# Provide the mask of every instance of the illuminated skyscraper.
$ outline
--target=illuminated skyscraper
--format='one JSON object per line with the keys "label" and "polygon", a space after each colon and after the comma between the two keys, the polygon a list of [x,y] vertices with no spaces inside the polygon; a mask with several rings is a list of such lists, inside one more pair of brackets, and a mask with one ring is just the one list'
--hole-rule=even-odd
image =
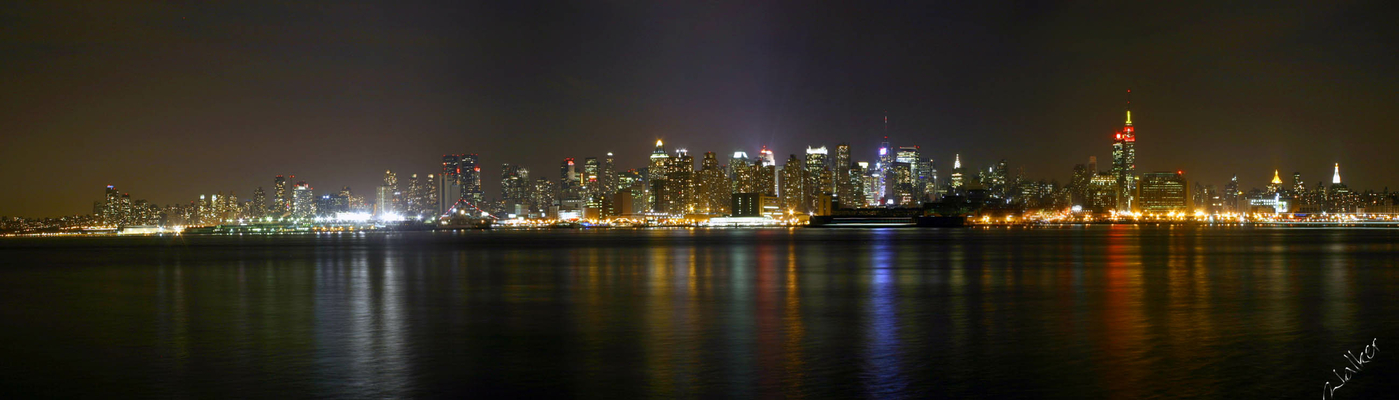
{"label": "illuminated skyscraper", "polygon": [[1143,174],[1140,184],[1140,207],[1143,212],[1156,214],[1177,213],[1187,212],[1189,195],[1187,183],[1181,171],[1175,172],[1156,172]]}
{"label": "illuminated skyscraper", "polygon": [[716,155],[712,152],[706,152],[701,162],[701,168],[698,174],[695,211],[699,213],[714,215],[728,215],[731,201],[731,184],[723,168],[719,165]]}
{"label": "illuminated skyscraper", "polygon": [[860,175],[852,172],[854,167],[851,157],[851,149],[847,143],[837,144],[835,168],[835,191],[837,200],[843,208],[857,208],[863,206],[864,200],[861,192]]}
{"label": "illuminated skyscraper", "polygon": [[293,191],[292,216],[296,218],[311,218],[316,214],[316,210],[314,202],[314,194],[312,189],[305,181],[299,181],[294,186]]}
{"label": "illuminated skyscraper", "polygon": [[807,182],[803,185],[808,195],[807,202],[811,204],[810,209],[816,208],[818,197],[822,195],[834,195],[834,176],[828,164],[828,150],[824,146],[816,148],[807,147],[805,163]]}
{"label": "illuminated skyscraper", "polygon": [[887,111],[884,120],[884,132],[883,139],[878,150],[878,160],[875,166],[879,179],[879,191],[881,199],[881,204],[885,204],[883,200],[892,196],[892,182],[889,182],[890,174],[894,161],[894,151],[890,146],[888,140],[888,118]]}
{"label": "illuminated skyscraper", "polygon": [[386,216],[393,215],[399,212],[398,205],[399,204],[396,200],[397,185],[396,175],[390,171],[386,170],[383,182],[376,190],[376,215],[381,216]]}
{"label": "illuminated skyscraper", "polygon": [[963,187],[964,183],[963,181],[962,166],[960,162],[960,154],[955,154],[953,171],[950,178],[950,187],[954,193],[959,192]]}
{"label": "illuminated skyscraper", "polygon": [[290,212],[291,202],[287,189],[287,178],[282,175],[277,175],[274,179],[274,186],[275,204],[271,205],[270,215],[279,217],[284,216]]}
{"label": "illuminated skyscraper", "polygon": [[[529,192],[531,187],[528,175],[529,171],[525,168],[507,163],[502,165],[501,176],[501,202],[504,213],[520,215],[529,213],[531,202],[546,201],[542,206],[546,211],[552,205],[555,195],[553,191],[554,185],[547,185],[550,190],[547,196],[536,195],[531,196]],[[535,184],[536,189],[541,186]]]}
{"label": "illuminated skyscraper", "polygon": [[1333,185],[1338,185],[1342,184],[1341,176],[1339,172],[1339,163],[1335,163],[1334,168],[1334,172],[1332,182]]}
{"label": "illuminated skyscraper", "polygon": [[255,189],[253,196],[252,203],[249,207],[249,212],[253,218],[263,218],[266,214],[266,202],[267,198],[262,186],[260,186]]}
{"label": "illuminated skyscraper", "polygon": [[461,185],[462,181],[461,172],[461,160],[467,155],[463,154],[447,154],[442,156],[442,169],[437,178],[437,192],[439,201],[437,204],[437,214],[444,214],[462,198],[463,189]]}
{"label": "illuminated skyscraper", "polygon": [[1279,171],[1275,169],[1274,176],[1270,182],[1267,188],[1267,193],[1272,194],[1279,193],[1282,189],[1283,182],[1280,178]]}
{"label": "illuminated skyscraper", "polygon": [[806,200],[810,197],[805,185],[806,181],[806,169],[802,161],[792,153],[781,171],[781,179],[779,180],[781,205],[785,210],[796,213],[806,214],[811,202]]}
{"label": "illuminated skyscraper", "polygon": [[457,170],[458,182],[460,192],[459,197],[479,208],[484,201],[484,195],[482,187],[481,170],[479,163],[479,158],[477,154],[463,154],[458,156],[459,161]]}
{"label": "illuminated skyscraper", "polygon": [[647,193],[649,207],[652,211],[661,212],[666,202],[660,198],[665,195],[656,193],[657,182],[665,180],[666,173],[668,172],[668,165],[669,156],[666,152],[662,140],[658,139],[656,143],[655,148],[649,158],[649,163],[647,169],[645,186]]}
{"label": "illuminated skyscraper", "polygon": [[1118,190],[1116,205],[1117,211],[1132,211],[1135,206],[1133,197],[1136,189],[1135,156],[1135,134],[1131,118],[1130,105],[1130,92],[1129,88],[1125,123],[1124,128],[1116,133],[1113,148],[1113,159],[1112,176],[1117,180]]}
{"label": "illuminated skyscraper", "polygon": [[694,162],[693,157],[688,155],[686,150],[680,149],[667,165],[664,186],[665,192],[660,195],[664,197],[664,211],[674,215],[681,215],[695,212],[696,196],[694,189],[695,184],[694,171]]}
{"label": "illuminated skyscraper", "polygon": [[760,155],[761,165],[757,166],[756,180],[759,193],[766,194],[772,196],[777,196],[778,191],[777,182],[777,168],[773,151],[763,146],[759,153]]}
{"label": "illuminated skyscraper", "polygon": [[604,160],[599,180],[600,182],[603,194],[609,196],[619,190],[617,182],[617,176],[615,168],[614,157],[613,152],[608,152]]}
{"label": "illuminated skyscraper", "polygon": [[1242,212],[1247,211],[1240,207],[1240,196],[1242,193],[1239,187],[1237,175],[1233,175],[1229,183],[1225,185],[1224,190],[1221,194],[1223,207],[1223,211],[1228,212]]}
{"label": "illuminated skyscraper", "polygon": [[758,164],[753,163],[745,152],[741,151],[735,151],[732,156],[728,166],[730,179],[732,183],[731,193],[756,193],[757,182],[756,181],[757,168]]}

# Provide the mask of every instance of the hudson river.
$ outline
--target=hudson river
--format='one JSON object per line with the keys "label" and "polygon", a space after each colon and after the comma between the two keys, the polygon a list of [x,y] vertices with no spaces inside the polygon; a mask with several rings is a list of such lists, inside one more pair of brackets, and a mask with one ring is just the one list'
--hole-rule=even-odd
{"label": "hudson river", "polygon": [[1382,350],[1334,393],[1337,398],[1393,398],[1399,394],[1399,293],[1399,229],[1331,228],[1226,228],[1097,226],[1048,228],[490,231],[243,236],[0,238],[0,390],[6,397],[357,398],[447,397],[736,398],[1316,398],[1350,363],[1340,355],[1375,342]]}

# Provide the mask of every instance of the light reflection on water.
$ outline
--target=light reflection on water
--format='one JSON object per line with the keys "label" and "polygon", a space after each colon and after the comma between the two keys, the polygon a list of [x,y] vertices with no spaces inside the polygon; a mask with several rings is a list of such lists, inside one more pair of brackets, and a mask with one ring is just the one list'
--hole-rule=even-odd
{"label": "light reflection on water", "polygon": [[[1383,229],[1217,229],[1115,226],[1082,228],[523,231],[244,237],[18,239],[0,241],[1,356],[8,361],[0,391],[19,395],[84,396],[115,393],[184,397],[525,397],[572,393],[593,397],[1093,397],[1100,398],[1313,396],[1346,351],[1395,335],[1396,232]],[[1382,357],[1338,392],[1359,398],[1389,396],[1397,379]]]}

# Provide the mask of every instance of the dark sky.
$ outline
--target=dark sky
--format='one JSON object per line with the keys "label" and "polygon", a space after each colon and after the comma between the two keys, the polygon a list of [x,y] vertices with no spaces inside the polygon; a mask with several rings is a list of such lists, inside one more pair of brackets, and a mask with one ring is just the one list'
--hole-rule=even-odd
{"label": "dark sky", "polygon": [[1003,157],[1029,177],[1066,179],[1073,165],[1095,155],[1106,170],[1112,132],[1121,126],[1125,89],[1132,88],[1140,171],[1185,169],[1188,179],[1221,184],[1236,172],[1247,186],[1263,186],[1274,168],[1302,172],[1306,181],[1328,180],[1335,161],[1352,188],[1399,188],[1399,127],[1394,118],[1399,92],[1395,2],[1231,3],[1227,5],[1035,5],[983,2],[818,4],[798,1],[683,4],[676,2],[557,3],[503,2],[267,4],[257,2],[171,3],[37,1],[0,4],[0,174],[7,189],[0,199],[0,215],[44,216],[88,212],[106,184],[158,203],[187,202],[201,193],[236,191],[244,199],[277,174],[294,174],[322,192],[347,185],[368,196],[386,168],[406,175],[436,172],[441,153],[478,152],[485,166],[488,197],[497,195],[500,163],[524,163],[534,175],[556,178],[559,159],[617,153],[621,168],[641,167],[656,138],[698,154],[773,147],[781,159],[810,145],[852,143],[858,159],[872,160],[886,110],[894,145],[919,144],[945,175],[956,152],[968,166],[983,167]]}

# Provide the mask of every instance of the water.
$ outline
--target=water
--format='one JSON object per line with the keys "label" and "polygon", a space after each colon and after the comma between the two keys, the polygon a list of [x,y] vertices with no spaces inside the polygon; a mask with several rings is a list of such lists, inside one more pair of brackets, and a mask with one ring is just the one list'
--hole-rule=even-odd
{"label": "water", "polygon": [[581,397],[1106,398],[1317,398],[1334,369],[1350,366],[1340,354],[1359,351],[1374,338],[1385,350],[1334,394],[1339,398],[1393,398],[1399,376],[1399,312],[1399,229],[1132,227],[1084,228],[512,231],[436,233],[2,239],[0,245],[0,392],[9,397],[53,396],[268,397],[538,397],[565,394]]}

